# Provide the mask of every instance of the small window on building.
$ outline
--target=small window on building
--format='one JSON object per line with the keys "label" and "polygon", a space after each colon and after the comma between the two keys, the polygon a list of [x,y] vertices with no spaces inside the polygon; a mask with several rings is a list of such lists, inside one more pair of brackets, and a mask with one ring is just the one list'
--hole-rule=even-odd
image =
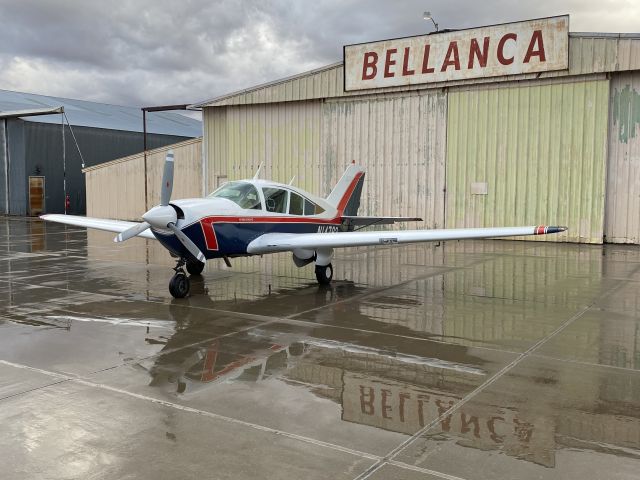
{"label": "small window on building", "polygon": [[304,215],[304,207],[305,199],[302,197],[294,193],[290,193],[290,198],[289,213],[293,215]]}
{"label": "small window on building", "polygon": [[265,199],[266,210],[269,212],[280,213],[286,213],[287,209],[287,199],[288,191],[276,188],[263,188],[263,192]]}

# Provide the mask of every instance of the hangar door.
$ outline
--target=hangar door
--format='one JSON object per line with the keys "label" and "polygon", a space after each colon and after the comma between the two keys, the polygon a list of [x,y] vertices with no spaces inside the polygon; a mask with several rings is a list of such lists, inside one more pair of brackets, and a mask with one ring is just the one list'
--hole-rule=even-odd
{"label": "hangar door", "polygon": [[[387,94],[379,96],[330,99],[323,104],[322,118],[321,165],[321,180],[325,190],[330,190],[351,161],[364,165],[367,171],[358,215],[419,216],[426,220],[419,228],[442,228],[444,224],[445,148],[446,144],[446,93],[411,92],[399,94]],[[401,224],[398,228],[416,228],[415,224]]]}
{"label": "hangar door", "polygon": [[611,80],[609,122],[609,144],[606,200],[605,237],[607,242],[640,244],[640,71],[614,74]]}
{"label": "hangar door", "polygon": [[461,90],[449,93],[448,114],[446,228],[545,224],[569,226],[565,234],[535,237],[542,241],[564,241],[588,243],[602,243],[604,223],[605,170],[607,145],[608,79],[597,79],[569,83],[531,84],[524,86]]}

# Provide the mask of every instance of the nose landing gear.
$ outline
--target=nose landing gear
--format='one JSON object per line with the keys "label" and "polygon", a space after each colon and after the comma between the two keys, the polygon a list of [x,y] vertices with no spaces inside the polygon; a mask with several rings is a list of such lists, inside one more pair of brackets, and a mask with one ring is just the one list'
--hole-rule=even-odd
{"label": "nose landing gear", "polygon": [[184,258],[180,258],[174,270],[176,272],[170,281],[169,286],[170,294],[175,298],[185,298],[189,294],[190,288],[190,281],[182,267],[187,263],[187,270],[189,270],[189,265]]}

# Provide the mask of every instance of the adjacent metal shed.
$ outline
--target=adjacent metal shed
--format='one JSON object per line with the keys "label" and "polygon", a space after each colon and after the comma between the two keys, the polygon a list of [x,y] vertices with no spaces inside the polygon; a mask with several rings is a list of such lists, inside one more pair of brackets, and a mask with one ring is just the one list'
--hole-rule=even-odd
{"label": "adjacent metal shed", "polygon": [[215,98],[196,105],[203,108],[204,140],[203,188],[206,193],[228,179],[250,176],[261,162],[265,162],[265,176],[287,183],[294,174],[299,185],[317,194],[326,195],[349,162],[353,160],[366,166],[368,171],[360,214],[401,214],[422,216],[427,223],[421,227],[446,228],[545,223],[567,224],[570,230],[562,235],[538,238],[542,241],[598,243],[605,241],[640,243],[640,157],[638,153],[640,98],[640,34],[570,33],[568,70],[345,92],[342,62],[284,79]]}
{"label": "adjacent metal shed", "polygon": [[[63,213],[65,209],[64,180],[70,203],[68,213],[81,214],[86,213],[85,190],[85,181],[82,175],[82,162],[69,127],[63,125],[60,111],[64,111],[75,135],[86,166],[92,166],[143,150],[142,114],[139,108],[119,106],[0,90],[0,213],[15,215],[46,213]],[[162,112],[149,115],[147,141],[151,148],[163,146],[201,135],[201,122],[179,114]],[[35,109],[56,111],[48,115],[30,116]],[[40,203],[37,208],[29,203],[36,198]],[[21,111],[26,116],[19,116]]]}

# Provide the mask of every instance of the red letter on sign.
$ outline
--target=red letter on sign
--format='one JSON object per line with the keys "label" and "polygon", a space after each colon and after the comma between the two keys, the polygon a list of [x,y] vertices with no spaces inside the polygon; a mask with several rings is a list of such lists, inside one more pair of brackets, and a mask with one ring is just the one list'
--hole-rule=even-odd
{"label": "red letter on sign", "polygon": [[502,65],[507,65],[512,64],[514,60],[513,57],[507,58],[504,57],[504,46],[507,40],[511,40],[516,41],[518,36],[514,33],[506,33],[500,40],[498,44],[497,50],[497,54],[498,60]]}
{"label": "red letter on sign", "polygon": [[[524,59],[524,63],[528,63],[532,56],[538,56],[540,61],[542,62],[546,61],[543,39],[541,30],[534,30],[533,34],[529,45]],[[537,43],[537,50],[534,50],[534,47]]]}
{"label": "red letter on sign", "polygon": [[411,71],[408,67],[409,57],[410,48],[406,47],[404,51],[403,68],[403,75],[406,76],[410,75],[414,75],[415,71],[415,70],[411,69]]}
{"label": "red letter on sign", "polygon": [[[366,52],[364,56],[362,78],[362,80],[369,80],[375,78],[377,71],[377,65],[378,57],[377,53],[373,52]],[[370,69],[371,72],[369,73],[366,72]]]}
{"label": "red letter on sign", "polygon": [[424,74],[429,73],[433,73],[434,72],[434,68],[428,66],[430,49],[430,45],[429,44],[425,44],[424,51],[422,69],[422,73]]}
{"label": "red letter on sign", "polygon": [[[460,66],[459,59],[457,43],[456,41],[452,41],[449,45],[445,58],[441,68],[441,72],[445,72],[450,65],[453,65],[455,68],[455,70],[460,70]],[[453,55],[453,59],[451,58]]]}
{"label": "red letter on sign", "polygon": [[472,70],[474,63],[474,55],[478,60],[480,67],[486,67],[488,55],[489,42],[490,38],[488,37],[484,37],[482,51],[481,51],[477,40],[474,37],[471,41],[468,64],[468,68]]}
{"label": "red letter on sign", "polygon": [[386,78],[395,76],[395,73],[394,73],[390,71],[390,67],[396,64],[396,60],[391,60],[391,56],[397,52],[397,49],[393,48],[395,49],[391,49],[387,50],[386,55],[385,67],[384,76]]}

